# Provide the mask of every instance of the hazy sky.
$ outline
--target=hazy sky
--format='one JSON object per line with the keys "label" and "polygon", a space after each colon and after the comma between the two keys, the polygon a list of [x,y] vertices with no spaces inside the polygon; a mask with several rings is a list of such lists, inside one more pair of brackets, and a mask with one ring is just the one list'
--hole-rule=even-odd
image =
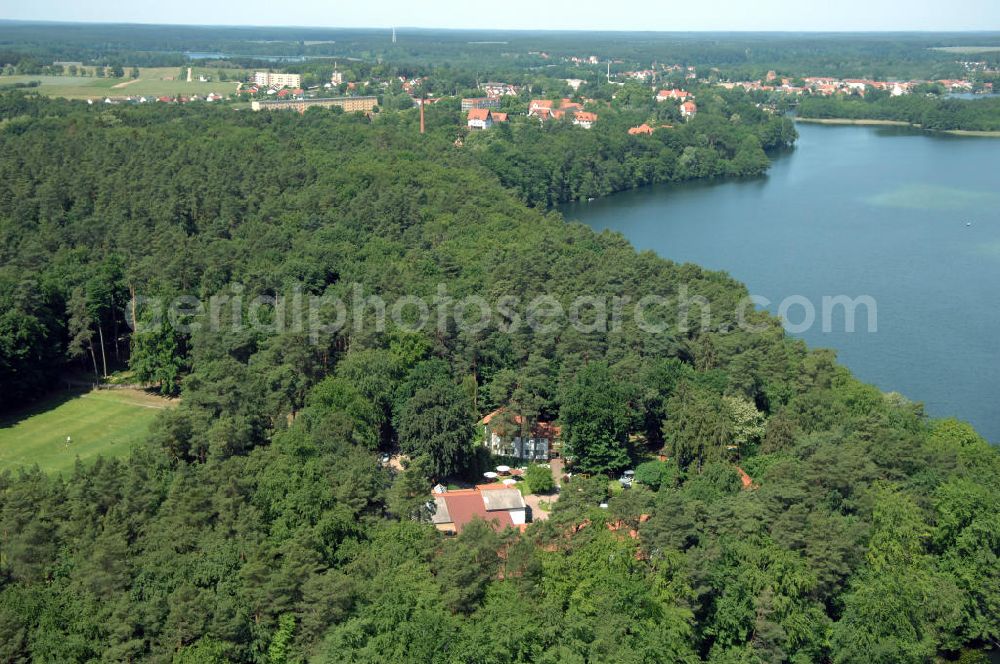
{"label": "hazy sky", "polygon": [[145,0],[0,0],[0,19],[247,25],[302,25],[322,27],[372,27],[405,26],[455,28],[689,30],[1000,30],[1000,0],[720,0],[634,0],[622,2],[587,0],[495,0],[483,3],[472,0],[235,0],[224,2],[208,0],[176,0],[156,2]]}

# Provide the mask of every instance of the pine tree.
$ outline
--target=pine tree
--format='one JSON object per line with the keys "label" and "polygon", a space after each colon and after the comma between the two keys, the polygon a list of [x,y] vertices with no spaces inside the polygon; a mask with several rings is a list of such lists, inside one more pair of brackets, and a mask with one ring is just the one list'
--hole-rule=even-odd
{"label": "pine tree", "polygon": [[79,287],[72,291],[67,307],[69,342],[67,349],[69,356],[74,358],[83,357],[88,350],[92,360],[95,379],[100,377],[93,345],[93,332],[92,328],[93,322],[88,308],[86,295],[83,289]]}

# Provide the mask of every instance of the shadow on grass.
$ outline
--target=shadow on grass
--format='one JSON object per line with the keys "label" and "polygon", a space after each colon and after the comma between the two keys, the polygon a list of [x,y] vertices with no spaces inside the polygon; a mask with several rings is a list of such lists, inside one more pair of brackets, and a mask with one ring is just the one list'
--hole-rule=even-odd
{"label": "shadow on grass", "polygon": [[52,392],[41,399],[30,404],[15,409],[11,412],[0,414],[0,429],[12,428],[21,422],[34,416],[39,415],[56,408],[74,399],[89,393],[92,389],[81,387],[73,387]]}

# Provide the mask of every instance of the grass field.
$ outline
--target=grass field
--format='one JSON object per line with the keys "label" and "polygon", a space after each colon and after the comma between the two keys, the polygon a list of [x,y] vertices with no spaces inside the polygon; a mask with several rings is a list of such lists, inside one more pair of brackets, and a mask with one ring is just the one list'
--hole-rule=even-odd
{"label": "grass field", "polygon": [[[127,455],[132,445],[144,437],[157,414],[176,403],[136,390],[98,390],[87,392],[66,393],[43,402],[29,412],[18,414],[0,422],[0,471],[37,465],[46,473],[54,474],[72,470],[77,456],[85,463],[94,461],[98,455],[119,457]],[[67,436],[73,441],[67,445]]]}
{"label": "grass field", "polygon": [[[39,81],[41,85],[34,90],[50,96],[74,99],[97,99],[106,97],[143,96],[152,97],[168,95],[205,95],[209,93],[226,94],[235,91],[236,81],[218,81],[217,69],[193,67],[193,81],[189,83],[181,75],[181,67],[161,68],[140,68],[139,79],[123,78],[108,78],[28,75],[0,76],[0,86],[35,81]],[[225,71],[230,78],[243,77],[247,72],[233,69]],[[204,83],[197,81],[202,73],[214,79]]]}

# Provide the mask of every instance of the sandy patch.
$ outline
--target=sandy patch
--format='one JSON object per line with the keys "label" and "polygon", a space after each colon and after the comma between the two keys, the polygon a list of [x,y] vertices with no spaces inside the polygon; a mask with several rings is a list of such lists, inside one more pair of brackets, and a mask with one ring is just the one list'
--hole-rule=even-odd
{"label": "sandy patch", "polygon": [[112,89],[120,89],[135,83],[137,83],[143,80],[142,78],[137,78],[131,80],[118,83],[112,86]]}

